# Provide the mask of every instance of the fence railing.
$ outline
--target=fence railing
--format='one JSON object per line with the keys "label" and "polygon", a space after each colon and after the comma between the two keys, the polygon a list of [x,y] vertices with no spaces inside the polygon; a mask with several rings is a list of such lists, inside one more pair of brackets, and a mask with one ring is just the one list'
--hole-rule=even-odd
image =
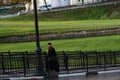
{"label": "fence railing", "polygon": [[[86,72],[98,71],[115,70],[120,69],[120,51],[103,51],[99,52],[95,51],[88,51],[84,52],[80,51],[66,52],[62,51],[64,52],[57,52],[58,55],[57,56],[60,71],[59,74],[79,73]],[[31,76],[35,76],[37,71],[37,54],[34,52],[0,52],[0,78],[18,77],[21,77],[26,76],[24,77]],[[47,57],[46,59],[47,55],[48,54],[44,53],[42,55],[44,73],[46,71]],[[51,64],[56,66],[56,64],[53,63]]]}
{"label": "fence railing", "polygon": [[[120,26],[116,27],[118,28],[114,28],[100,29],[85,30],[74,29],[62,31],[59,30],[58,32],[47,32],[42,34],[41,32],[40,35],[41,36],[39,36],[41,40],[41,41],[50,40],[62,39],[77,38],[89,37],[102,36],[117,35],[119,35],[120,33]],[[7,35],[9,36],[7,37],[0,38],[0,43],[11,43],[22,42],[26,42],[35,41],[36,40],[35,33],[33,32],[28,33],[26,32],[22,33],[24,32],[21,33],[20,32],[16,33],[10,34],[6,34]],[[6,35],[1,33],[0,35],[4,36],[2,35]]]}

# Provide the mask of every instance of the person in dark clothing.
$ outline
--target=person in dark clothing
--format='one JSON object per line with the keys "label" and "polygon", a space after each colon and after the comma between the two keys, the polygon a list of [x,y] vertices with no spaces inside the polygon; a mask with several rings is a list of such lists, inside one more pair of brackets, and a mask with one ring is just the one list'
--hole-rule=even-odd
{"label": "person in dark clothing", "polygon": [[47,63],[46,67],[47,65],[47,69],[46,69],[48,73],[49,70],[53,70],[54,71],[59,72],[59,65],[57,55],[55,49],[53,48],[51,43],[48,43],[48,54],[47,59]]}

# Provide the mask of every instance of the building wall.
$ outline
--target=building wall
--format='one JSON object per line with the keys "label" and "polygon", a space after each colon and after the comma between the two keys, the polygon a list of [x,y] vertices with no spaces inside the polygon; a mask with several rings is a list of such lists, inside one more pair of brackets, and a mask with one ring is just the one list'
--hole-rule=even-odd
{"label": "building wall", "polygon": [[62,7],[66,6],[70,6],[70,0],[61,0],[60,2]]}
{"label": "building wall", "polygon": [[86,4],[93,3],[95,3],[103,0],[84,0],[85,5]]}
{"label": "building wall", "polygon": [[52,8],[60,7],[61,5],[61,0],[52,0],[51,2]]}
{"label": "building wall", "polygon": [[[46,0],[46,3],[52,5],[52,8],[64,7],[67,6],[76,5],[80,4],[80,5],[84,3],[85,4],[94,3],[102,1],[103,0]],[[45,0],[37,0],[37,8],[38,8],[43,5],[45,5]],[[31,9],[33,9],[33,3],[31,6]],[[33,0],[32,0],[32,4],[33,2]]]}
{"label": "building wall", "polygon": [[[31,0],[32,5],[31,3],[30,8],[32,11],[34,8],[33,4],[33,0]],[[37,9],[40,5],[40,0],[37,0]]]}
{"label": "building wall", "polygon": [[67,6],[71,5],[70,4],[70,0],[52,0],[51,3],[52,4],[52,8],[62,7]]}
{"label": "building wall", "polygon": [[71,5],[75,5],[79,3],[81,1],[77,0],[71,0],[71,4],[70,2]]}
{"label": "building wall", "polygon": [[[38,8],[43,5],[45,5],[45,1],[43,0],[37,0],[37,8]],[[46,4],[51,4],[51,0],[46,0]],[[30,2],[32,3],[30,7],[31,7],[32,11],[33,9],[33,0]]]}
{"label": "building wall", "polygon": [[92,3],[101,2],[103,0],[71,0],[71,5],[84,4],[82,3],[87,4]]}
{"label": "building wall", "polygon": [[[67,6],[71,5],[70,4],[70,0],[46,0],[46,3],[53,6],[51,7],[54,8]],[[37,0],[37,8],[38,8],[43,5],[45,5],[45,1],[43,0]],[[33,0],[32,1],[31,9],[33,10]]]}

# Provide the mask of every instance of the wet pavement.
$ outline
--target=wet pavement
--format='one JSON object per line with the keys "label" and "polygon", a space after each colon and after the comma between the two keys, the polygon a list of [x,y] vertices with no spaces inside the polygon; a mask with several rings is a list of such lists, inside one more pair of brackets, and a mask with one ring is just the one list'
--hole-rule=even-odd
{"label": "wet pavement", "polygon": [[37,78],[23,79],[18,78],[20,79],[9,79],[12,80],[120,80],[120,72],[114,72],[112,73],[103,73],[88,75],[89,76],[85,75],[80,75],[70,74],[70,76],[66,76],[62,77],[64,76],[60,77],[59,75],[59,78],[52,78],[54,77],[50,78],[46,78],[46,79],[41,78]]}
{"label": "wet pavement", "polygon": [[86,75],[82,76],[77,76],[65,77],[57,79],[59,80],[120,80],[120,73],[109,73],[105,74],[101,74],[95,75],[84,76]]}
{"label": "wet pavement", "polygon": [[72,76],[64,77],[54,78],[40,79],[28,79],[31,80],[120,80],[120,72],[116,72],[118,73],[106,73],[108,74],[104,73],[96,75],[91,75],[85,76],[87,75],[83,75],[77,76],[79,75],[75,76],[76,75]]}

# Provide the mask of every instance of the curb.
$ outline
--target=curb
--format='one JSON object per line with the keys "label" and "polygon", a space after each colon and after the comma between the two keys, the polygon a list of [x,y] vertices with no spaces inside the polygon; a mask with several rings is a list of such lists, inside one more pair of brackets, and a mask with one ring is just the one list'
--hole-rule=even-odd
{"label": "curb", "polygon": [[[84,76],[95,75],[104,74],[113,73],[120,72],[120,70],[113,70],[109,71],[102,71],[98,72],[96,71],[90,72],[80,73],[66,74],[62,74],[58,75],[58,78],[66,77],[79,76]],[[43,79],[45,77],[41,76],[35,77],[36,76],[32,77],[18,77],[6,79],[2,79],[3,80],[23,80],[36,79]],[[1,79],[0,79],[0,80],[1,80]]]}

